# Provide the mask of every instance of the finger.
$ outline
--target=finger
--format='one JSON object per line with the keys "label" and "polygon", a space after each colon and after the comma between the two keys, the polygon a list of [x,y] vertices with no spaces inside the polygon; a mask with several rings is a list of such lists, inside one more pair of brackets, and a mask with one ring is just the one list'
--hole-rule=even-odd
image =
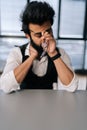
{"label": "finger", "polygon": [[53,34],[51,33],[45,32],[44,35],[45,39],[47,37],[53,37]]}

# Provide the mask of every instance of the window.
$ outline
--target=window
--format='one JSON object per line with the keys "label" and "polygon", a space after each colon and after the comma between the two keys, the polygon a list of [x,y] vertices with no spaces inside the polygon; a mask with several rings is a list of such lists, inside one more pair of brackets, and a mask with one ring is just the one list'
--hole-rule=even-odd
{"label": "window", "polygon": [[61,3],[61,9],[60,24],[60,34],[59,32],[60,37],[66,37],[79,38],[83,38],[84,21],[85,17],[84,19],[85,13],[85,1],[83,0],[62,0]]}
{"label": "window", "polygon": [[0,24],[1,24],[0,26],[1,30],[0,28],[1,35],[17,35],[15,36],[19,35],[23,35],[21,31],[20,32],[21,28],[20,15],[20,14],[23,8],[27,2],[26,0],[21,0],[23,1],[19,0],[21,1],[15,0],[14,1],[10,0],[6,1],[8,0],[1,0],[0,15],[1,18],[0,19],[1,19]]}

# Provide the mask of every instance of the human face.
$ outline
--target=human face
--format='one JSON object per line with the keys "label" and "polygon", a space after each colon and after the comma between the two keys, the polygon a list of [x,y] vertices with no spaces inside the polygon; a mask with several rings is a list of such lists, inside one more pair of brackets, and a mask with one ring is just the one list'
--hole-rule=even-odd
{"label": "human face", "polygon": [[50,22],[45,22],[44,24],[40,25],[30,23],[29,26],[30,35],[32,39],[36,44],[40,46],[43,40],[45,39],[44,34],[47,33],[52,35],[52,30]]}

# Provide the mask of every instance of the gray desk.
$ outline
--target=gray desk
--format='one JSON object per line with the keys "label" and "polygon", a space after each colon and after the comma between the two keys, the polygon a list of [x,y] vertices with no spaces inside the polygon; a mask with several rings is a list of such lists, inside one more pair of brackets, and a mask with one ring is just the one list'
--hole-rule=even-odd
{"label": "gray desk", "polygon": [[6,95],[2,93],[0,95],[0,130],[87,130],[87,92],[81,91],[80,91],[73,93],[66,92],[62,91],[44,90],[25,90],[23,91],[17,92],[12,94]]}

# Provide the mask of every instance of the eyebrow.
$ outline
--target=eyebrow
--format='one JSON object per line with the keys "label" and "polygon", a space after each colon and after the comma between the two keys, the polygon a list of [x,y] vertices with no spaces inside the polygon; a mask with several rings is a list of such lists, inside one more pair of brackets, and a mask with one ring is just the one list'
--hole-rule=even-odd
{"label": "eyebrow", "polygon": [[[33,30],[29,29],[29,30],[35,34],[41,34],[42,36],[42,32],[34,32]],[[49,28],[44,31],[45,32],[49,30],[50,29],[51,29],[51,27]]]}
{"label": "eyebrow", "polygon": [[29,29],[29,30],[35,34],[38,34],[42,32],[34,32],[33,30]]}

